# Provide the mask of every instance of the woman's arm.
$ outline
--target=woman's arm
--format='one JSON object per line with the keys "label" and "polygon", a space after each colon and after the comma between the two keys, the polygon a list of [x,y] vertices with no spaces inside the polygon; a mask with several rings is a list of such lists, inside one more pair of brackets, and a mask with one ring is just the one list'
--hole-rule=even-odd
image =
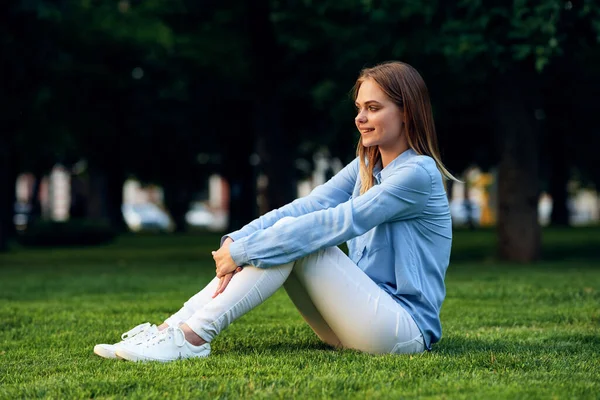
{"label": "woman's arm", "polygon": [[296,217],[308,214],[315,211],[337,206],[339,204],[347,201],[351,196],[358,174],[358,157],[327,182],[317,187],[308,195],[302,198],[297,199],[290,203],[278,209],[273,210],[256,219],[249,223],[239,230],[226,235],[221,239],[221,245],[227,236],[236,241],[257,231],[265,229],[273,225],[282,218],[287,216]]}
{"label": "woman's arm", "polygon": [[362,195],[345,202],[335,207],[312,212],[301,216],[289,223],[256,231],[248,236],[240,239],[229,246],[231,256],[237,265],[251,264],[257,267],[265,268],[290,262],[324,248],[340,244],[354,237],[360,236],[376,226],[386,222],[415,218],[421,214],[430,196],[432,188],[432,177],[424,167],[416,163],[411,163],[400,168],[379,185],[375,186]]}

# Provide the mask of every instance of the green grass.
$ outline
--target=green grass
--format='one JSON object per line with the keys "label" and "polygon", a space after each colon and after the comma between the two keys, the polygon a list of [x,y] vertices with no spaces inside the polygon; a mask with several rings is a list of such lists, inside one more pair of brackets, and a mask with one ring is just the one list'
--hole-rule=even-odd
{"label": "green grass", "polygon": [[237,321],[213,342],[213,352],[208,359],[180,361],[168,364],[138,364],[100,358],[92,354],[93,344],[116,341],[122,332],[143,321],[160,322],[213,277],[214,269],[209,253],[218,242],[218,236],[124,236],[112,245],[93,248],[55,249],[18,249],[0,256],[0,398],[212,398],[446,398],[600,398],[600,232],[599,228],[544,231],[544,261],[529,266],[500,263],[493,260],[494,237],[492,231],[456,232],[452,261],[447,277],[447,299],[442,310],[444,337],[431,352],[414,356],[372,356],[348,350],[332,350],[321,344],[281,290],[261,306]]}

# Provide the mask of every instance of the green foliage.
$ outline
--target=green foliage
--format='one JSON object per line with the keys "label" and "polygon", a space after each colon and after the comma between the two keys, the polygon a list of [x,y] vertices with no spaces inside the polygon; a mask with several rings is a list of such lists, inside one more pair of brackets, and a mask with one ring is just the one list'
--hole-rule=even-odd
{"label": "green foliage", "polygon": [[[164,185],[176,177],[193,190],[206,174],[224,168],[234,139],[244,137],[251,142],[272,143],[277,129],[265,130],[256,125],[257,115],[269,121],[284,120],[282,131],[290,143],[288,160],[300,156],[312,161],[313,150],[326,145],[332,154],[348,162],[354,155],[356,137],[349,91],[360,69],[391,58],[407,61],[421,71],[430,90],[444,159],[453,172],[459,173],[474,162],[488,169],[497,163],[502,134],[493,134],[499,124],[490,111],[501,102],[492,90],[500,75],[520,72],[524,78],[512,81],[526,97],[549,99],[561,96],[574,104],[572,120],[557,115],[558,122],[586,121],[571,129],[580,136],[574,142],[592,143],[576,157],[577,167],[594,182],[600,179],[593,151],[593,115],[598,59],[596,48],[600,40],[600,8],[595,0],[570,1],[548,0],[470,0],[448,1],[357,0],[232,2],[173,0],[100,2],[88,0],[76,1],[9,0],[7,12],[0,17],[1,51],[6,55],[7,85],[0,95],[0,106],[4,110],[7,148],[21,169],[42,173],[57,161],[67,165],[80,159],[117,180],[129,175]],[[256,3],[268,13],[263,32],[274,32],[274,41],[252,35]],[[557,85],[557,76],[576,76],[575,97],[562,92],[564,85]],[[257,104],[258,93],[277,93],[275,105]],[[243,145],[248,151],[235,160],[238,169],[251,168],[246,161],[251,145]],[[211,154],[209,164],[198,164],[198,154]],[[226,123],[233,117],[244,124],[244,130]],[[543,94],[526,92],[537,86],[547,89]],[[577,67],[564,69],[569,62]]]}
{"label": "green foliage", "polygon": [[61,222],[40,220],[33,223],[22,233],[17,238],[19,243],[25,246],[83,246],[105,244],[114,240],[116,233],[107,222],[101,221],[71,219],[66,222]]}
{"label": "green foliage", "polygon": [[598,6],[589,1],[584,3],[553,0],[538,1],[518,0],[512,2],[492,2],[464,0],[452,3],[438,9],[444,16],[438,41],[431,43],[430,48],[434,51],[438,47],[448,59],[462,66],[484,61],[480,67],[488,68],[493,67],[502,71],[513,68],[519,63],[526,62],[540,72],[556,57],[562,54],[565,44],[568,39],[568,33],[561,30],[561,20],[575,18],[580,25],[593,25],[599,33],[594,21],[598,11]]}
{"label": "green foliage", "polygon": [[[4,52],[17,55],[12,62],[26,72],[16,82],[29,89],[21,92],[23,107],[7,104],[29,116],[19,130],[19,154],[43,153],[31,158],[87,158],[93,163],[103,163],[106,150],[117,147],[141,149],[127,156],[118,154],[120,168],[161,182],[155,169],[148,170],[148,160],[136,156],[157,148],[184,153],[179,163],[192,166],[200,149],[194,113],[199,113],[208,134],[204,137],[217,153],[227,144],[219,141],[211,122],[209,107],[220,107],[234,99],[251,102],[256,88],[256,57],[249,37],[248,8],[245,2],[227,3],[153,0],[138,2],[124,0],[117,2],[69,1],[61,3],[14,0]],[[352,106],[344,100],[360,68],[388,59],[405,59],[422,71],[430,87],[439,89],[432,98],[437,109],[449,108],[441,93],[462,105],[464,121],[481,114],[478,87],[485,88],[494,72],[520,68],[541,71],[562,54],[570,37],[577,33],[564,30],[564,20],[573,20],[582,31],[594,32],[595,44],[600,34],[600,7],[592,0],[577,2],[516,0],[509,2],[472,0],[427,2],[394,0],[378,1],[316,1],[266,2],[281,56],[270,68],[286,77],[271,89],[283,93],[291,108],[300,103],[308,116],[305,123],[296,118],[297,135],[308,143],[329,145],[333,153],[348,161],[353,152],[353,145],[339,145],[352,129]],[[26,83],[41,62],[47,71],[32,86]],[[25,38],[14,36],[14,30],[24,19],[31,27]],[[15,48],[21,42],[35,57],[21,55]],[[31,142],[43,144],[31,150]],[[446,126],[445,116],[441,116],[441,126]],[[575,44],[583,47],[585,38]]]}
{"label": "green foliage", "polygon": [[[560,247],[565,250],[561,261],[547,261],[533,265],[502,264],[479,256],[494,246],[492,232],[456,232],[453,256],[463,261],[453,261],[447,275],[447,298],[442,310],[444,336],[431,353],[414,356],[372,356],[348,350],[336,351],[324,346],[305,323],[283,291],[278,292],[264,304],[237,321],[213,342],[213,353],[209,358],[164,364],[138,364],[102,359],[92,354],[93,344],[116,341],[122,332],[143,321],[161,322],[215,275],[210,253],[219,244],[219,236],[121,237],[113,245],[83,249],[23,249],[0,257],[0,398],[111,398],[115,397],[150,398],[404,398],[421,397],[450,398],[595,398],[600,389],[599,336],[600,267],[597,251],[600,236],[597,228],[586,230],[550,230],[544,235],[546,248]],[[582,239],[590,251],[585,259],[580,257]]]}

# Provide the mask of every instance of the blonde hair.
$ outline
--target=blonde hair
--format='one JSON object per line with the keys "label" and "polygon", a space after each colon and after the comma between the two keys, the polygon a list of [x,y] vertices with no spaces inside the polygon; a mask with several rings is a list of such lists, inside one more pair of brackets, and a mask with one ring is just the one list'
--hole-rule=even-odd
{"label": "blonde hair", "polygon": [[[353,88],[353,96],[355,101],[361,85],[366,79],[372,79],[394,103],[403,110],[404,122],[405,126],[403,131],[407,139],[408,146],[418,154],[429,156],[435,160],[438,169],[445,178],[458,181],[445,167],[441,161],[431,105],[427,88],[420,74],[410,65],[396,61],[389,61],[362,70]],[[367,147],[363,146],[361,137],[357,146],[357,155],[360,161],[361,195],[374,186],[373,168],[380,160],[380,154],[377,146]]]}

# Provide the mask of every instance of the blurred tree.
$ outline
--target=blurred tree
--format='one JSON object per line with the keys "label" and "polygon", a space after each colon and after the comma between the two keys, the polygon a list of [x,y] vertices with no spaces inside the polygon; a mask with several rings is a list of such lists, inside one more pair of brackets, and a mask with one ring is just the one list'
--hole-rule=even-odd
{"label": "blurred tree", "polygon": [[539,187],[539,145],[541,121],[544,117],[543,81],[541,73],[555,62],[557,58],[573,42],[571,38],[578,33],[570,29],[563,29],[562,21],[576,14],[575,23],[593,27],[598,32],[599,27],[596,21],[598,6],[593,1],[571,2],[548,0],[534,3],[523,0],[516,0],[511,3],[494,1],[482,2],[461,1],[457,2],[441,1],[432,21],[432,26],[439,26],[440,30],[436,40],[429,41],[428,51],[443,53],[455,73],[464,75],[476,71],[487,71],[486,86],[490,91],[490,126],[496,127],[495,131],[500,155],[499,173],[499,191],[498,248],[501,258],[517,261],[531,261],[539,258],[540,244],[540,232],[537,214]]}
{"label": "blurred tree", "polygon": [[[319,54],[325,68],[318,72],[323,79],[313,85],[313,104],[332,115],[331,126],[337,126],[339,130],[330,136],[329,143],[341,142],[350,130],[350,106],[339,102],[355,76],[348,76],[348,71],[358,71],[362,66],[392,58],[407,60],[421,71],[430,86],[444,158],[452,170],[462,171],[473,162],[486,169],[499,163],[499,199],[498,248],[501,258],[520,261],[531,261],[539,257],[540,235],[537,214],[539,187],[539,150],[546,104],[552,104],[544,98],[544,72],[562,60],[571,58],[569,54],[579,54],[583,48],[574,25],[592,33],[589,43],[595,43],[598,30],[598,7],[593,1],[569,2],[550,0],[534,3],[523,0],[510,2],[488,1],[440,1],[432,3],[417,3],[388,0],[382,2],[334,1],[299,1],[285,2],[287,9],[276,14],[282,25],[281,31],[293,54],[307,55],[301,65],[311,65],[311,54]],[[559,119],[566,121],[568,107],[562,107]],[[563,164],[557,170],[566,171]]]}
{"label": "blurred tree", "polygon": [[[256,215],[256,173],[263,172],[269,181],[266,209],[278,207],[295,197],[296,157],[309,158],[322,144],[346,163],[353,158],[357,135],[353,123],[353,108],[349,93],[360,69],[387,59],[404,59],[421,71],[431,91],[444,160],[452,170],[461,172],[474,162],[487,169],[501,160],[499,247],[502,257],[517,260],[535,260],[540,249],[537,216],[539,138],[553,137],[556,144],[565,139],[560,134],[572,120],[582,142],[590,140],[591,128],[580,115],[592,106],[588,96],[574,95],[578,102],[554,101],[565,87],[572,94],[597,80],[593,47],[599,27],[597,6],[593,1],[563,2],[547,0],[534,4],[525,0],[436,2],[297,0],[283,2],[263,0],[257,3],[178,0],[124,0],[114,3],[66,1],[58,2],[11,0],[8,15],[4,15],[2,51],[15,56],[7,61],[9,74],[14,77],[0,97],[7,113],[6,130],[0,149],[13,158],[7,164],[42,172],[56,161],[70,162],[87,159],[93,194],[88,214],[111,219],[113,225],[122,226],[120,208],[123,180],[130,175],[165,186],[167,203],[180,229],[193,192],[211,171],[219,170],[231,184],[230,230],[238,228]],[[564,188],[559,175],[570,164],[596,178],[598,169],[588,145],[581,156],[557,164],[551,181]],[[593,65],[585,65],[585,78],[563,86],[552,84],[556,76],[580,72],[580,66],[568,60],[585,58],[594,59]],[[16,172],[3,172],[1,183],[8,193]],[[585,26],[585,41],[578,40],[579,27]]]}
{"label": "blurred tree", "polygon": [[89,192],[87,214],[88,218],[108,220],[115,229],[123,230],[125,226],[121,211],[123,183],[131,170],[138,152],[140,140],[139,122],[145,117],[135,113],[136,81],[143,77],[143,71],[139,65],[146,54],[160,51],[170,44],[169,30],[151,13],[158,2],[147,2],[145,7],[139,13],[133,12],[129,2],[109,3],[98,4],[72,1],[61,7],[60,29],[61,59],[53,66],[57,77],[55,92],[63,115],[76,144],[76,155],[86,160],[88,166]]}
{"label": "blurred tree", "polygon": [[282,93],[282,86],[287,78],[282,60],[283,56],[283,49],[278,42],[271,19],[272,12],[269,0],[257,0],[247,5],[248,30],[252,60],[250,66],[254,83],[251,88],[252,92],[253,125],[258,143],[258,152],[264,172],[268,181],[266,192],[266,203],[263,207],[267,210],[278,208],[293,200],[296,196],[296,191],[294,175],[295,148],[292,144],[293,133],[288,130],[283,111],[288,105],[293,94]]}
{"label": "blurred tree", "polygon": [[[439,47],[437,29],[432,29],[432,20],[437,9],[431,4],[396,1],[377,2],[339,1],[292,1],[278,4],[272,16],[279,39],[286,47],[285,55],[292,65],[301,65],[302,69],[288,82],[296,82],[296,91],[309,94],[297,120],[300,125],[306,120],[311,121],[306,127],[318,132],[318,136],[303,135],[304,147],[312,150],[319,144],[325,144],[335,155],[348,163],[354,156],[358,135],[354,126],[354,108],[350,96],[351,88],[361,69],[389,59],[407,60],[422,73],[430,88],[442,147],[452,151],[444,152],[444,158],[451,168],[460,172],[475,161],[487,168],[495,162],[490,156],[493,136],[480,134],[488,126],[484,101],[488,96],[484,83],[487,75],[481,69],[465,76],[448,71],[446,58]],[[468,139],[474,145],[466,146],[460,144],[460,139]],[[432,40],[437,46],[427,47]]]}
{"label": "blurred tree", "polygon": [[250,161],[255,150],[256,134],[252,121],[251,70],[252,57],[249,51],[249,41],[245,19],[247,6],[243,1],[225,4],[215,1],[202,2],[182,1],[180,7],[165,14],[165,20],[174,32],[175,46],[161,65],[162,89],[157,109],[171,109],[172,114],[164,114],[153,125],[153,142],[163,149],[162,157],[169,165],[154,172],[153,176],[165,187],[167,205],[179,226],[183,226],[183,220],[193,194],[212,171],[221,173],[230,185],[229,230],[236,230],[256,216],[256,183],[255,168]]}
{"label": "blurred tree", "polygon": [[568,181],[574,177],[575,169],[584,173],[579,178],[583,184],[593,183],[596,176],[596,187],[600,188],[597,184],[600,170],[595,161],[595,150],[600,144],[593,108],[600,93],[600,73],[597,67],[599,60],[597,48],[599,27],[593,27],[600,22],[600,6],[592,7],[592,3],[573,2],[569,11],[563,14],[557,24],[557,36],[563,38],[564,42],[560,52],[549,64],[542,75],[543,84],[545,135],[544,158],[547,186],[552,199],[551,223],[555,225],[568,225],[570,221],[570,211],[567,205],[568,195]]}
{"label": "blurred tree", "polygon": [[[1,169],[0,176],[0,248],[5,248],[8,237],[14,233],[13,218],[15,198],[15,190],[17,174],[23,171],[32,171],[37,179],[36,186],[55,161],[63,158],[70,139],[63,129],[62,120],[51,111],[52,100],[50,87],[54,78],[47,67],[56,60],[58,55],[57,46],[54,40],[57,30],[55,24],[41,17],[45,12],[44,3],[40,1],[30,1],[10,0],[5,6],[5,12],[0,13],[0,50],[5,56],[2,63],[4,79],[0,99],[2,132],[0,136]],[[32,200],[36,204],[38,200],[35,195]],[[39,206],[34,208],[39,215]]]}
{"label": "blurred tree", "polygon": [[[115,228],[124,228],[121,210],[123,181],[132,174],[164,185],[168,202],[179,228],[183,227],[182,220],[189,204],[191,190],[199,177],[193,175],[197,170],[197,155],[203,142],[196,139],[194,109],[203,105],[190,103],[194,88],[195,75],[201,75],[207,64],[206,55],[216,58],[219,52],[215,50],[219,43],[215,41],[209,51],[199,52],[195,46],[209,41],[198,32],[197,18],[191,25],[193,18],[201,15],[199,7],[195,7],[188,20],[177,18],[188,11],[184,2],[168,2],[156,0],[142,2],[124,1],[109,3],[68,2],[54,8],[51,14],[60,30],[55,38],[60,45],[61,57],[50,68],[55,77],[53,99],[73,138],[76,156],[88,160],[89,202],[86,208],[88,217],[98,219],[108,219]],[[170,24],[179,24],[177,33]],[[206,132],[210,132],[210,126],[206,126]],[[187,30],[192,25],[194,32]]]}
{"label": "blurred tree", "polygon": [[14,161],[11,155],[11,146],[8,142],[8,137],[0,134],[0,252],[8,250],[8,241],[13,232],[13,210],[15,198],[15,189],[16,175],[14,165]]}

